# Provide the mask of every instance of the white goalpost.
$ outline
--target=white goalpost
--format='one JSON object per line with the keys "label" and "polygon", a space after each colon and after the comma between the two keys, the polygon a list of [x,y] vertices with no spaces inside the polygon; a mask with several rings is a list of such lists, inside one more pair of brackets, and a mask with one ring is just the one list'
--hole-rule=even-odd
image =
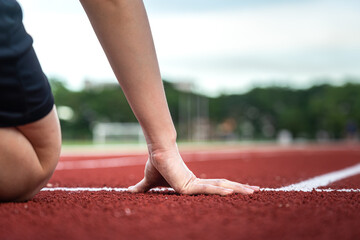
{"label": "white goalpost", "polygon": [[145,138],[141,126],[137,123],[122,123],[118,122],[112,123],[105,123],[101,122],[95,124],[93,128],[93,143],[100,144],[104,144],[108,141],[119,141],[130,142],[135,141],[139,143],[145,142]]}

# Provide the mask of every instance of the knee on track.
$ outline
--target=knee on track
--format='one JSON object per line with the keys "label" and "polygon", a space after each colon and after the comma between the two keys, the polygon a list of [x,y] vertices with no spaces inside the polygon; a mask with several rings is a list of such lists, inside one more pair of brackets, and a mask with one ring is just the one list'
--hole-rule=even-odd
{"label": "knee on track", "polygon": [[25,173],[26,177],[22,177],[20,181],[8,182],[6,186],[0,187],[0,202],[19,201],[26,201],[32,199],[47,183],[51,177],[55,169],[56,165],[58,161],[58,157],[54,163],[44,169],[41,165],[35,169],[29,169],[28,173]]}
{"label": "knee on track", "polygon": [[18,198],[17,197],[16,201],[26,201],[32,199],[35,195],[39,193],[42,188],[47,184],[53,174],[54,171],[58,162],[58,157],[55,162],[49,166],[45,168],[43,168],[40,174],[34,175],[34,179],[32,179],[34,182],[34,184],[30,187],[27,189],[27,191]]}

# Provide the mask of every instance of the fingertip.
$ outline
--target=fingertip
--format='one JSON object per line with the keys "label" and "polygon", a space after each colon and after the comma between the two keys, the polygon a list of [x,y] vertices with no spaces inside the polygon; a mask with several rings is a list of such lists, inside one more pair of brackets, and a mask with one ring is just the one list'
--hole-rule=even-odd
{"label": "fingertip", "polygon": [[145,190],[139,186],[137,185],[139,184],[132,186],[128,187],[128,191],[132,193],[141,193],[145,192]]}
{"label": "fingertip", "polygon": [[150,185],[148,185],[145,179],[142,179],[141,181],[134,185],[127,188],[128,191],[132,193],[142,193],[146,192],[150,189]]}
{"label": "fingertip", "polygon": [[234,190],[232,189],[224,189],[223,192],[224,194],[222,195],[229,195],[234,193]]}
{"label": "fingertip", "polygon": [[135,188],[135,186],[131,186],[127,188],[128,191],[132,193],[133,193],[137,192]]}
{"label": "fingertip", "polygon": [[247,194],[253,194],[254,192],[254,190],[250,188],[244,188],[244,193]]}
{"label": "fingertip", "polygon": [[250,194],[253,194],[254,192],[254,190],[252,189],[250,190],[248,190],[249,195]]}

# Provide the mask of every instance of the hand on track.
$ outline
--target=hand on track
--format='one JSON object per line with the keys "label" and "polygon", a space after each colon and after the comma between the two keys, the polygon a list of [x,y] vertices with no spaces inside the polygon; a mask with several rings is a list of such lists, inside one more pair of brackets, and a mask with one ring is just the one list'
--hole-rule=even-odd
{"label": "hand on track", "polygon": [[242,184],[224,179],[201,179],[196,177],[187,167],[183,161],[176,147],[176,149],[172,151],[162,151],[151,154],[146,164],[144,178],[134,186],[129,187],[129,191],[134,193],[145,192],[156,186],[172,187],[177,192],[181,194],[187,194],[191,195],[196,194],[213,194],[226,195],[234,193],[249,194],[259,191],[259,187]]}

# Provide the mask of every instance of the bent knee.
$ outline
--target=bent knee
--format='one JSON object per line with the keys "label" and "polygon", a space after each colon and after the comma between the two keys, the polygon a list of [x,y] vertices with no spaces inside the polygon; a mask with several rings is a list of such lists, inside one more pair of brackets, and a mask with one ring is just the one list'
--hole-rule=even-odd
{"label": "bent knee", "polygon": [[56,152],[55,150],[52,155],[49,155],[47,160],[39,160],[41,166],[40,171],[36,171],[31,174],[33,176],[28,180],[33,183],[29,186],[29,188],[16,200],[20,201],[23,201],[28,200],[35,196],[46,185],[52,176],[59,160],[59,157],[60,151]]}
{"label": "bent knee", "polygon": [[15,199],[15,201],[26,201],[32,199],[35,195],[39,193],[44,186],[46,186],[46,185],[50,179],[54,171],[54,168],[53,170],[47,169],[49,170],[42,172],[44,173],[37,176],[36,176],[32,179],[34,182],[35,183]]}
{"label": "bent knee", "polygon": [[61,142],[57,141],[54,143],[35,147],[29,139],[22,134],[17,128],[4,128],[0,130],[0,201],[22,201],[31,199],[36,194],[44,187],[51,177],[55,169],[59,159]]}
{"label": "bent knee", "polygon": [[34,171],[29,169],[29,171],[25,173],[21,179],[14,179],[14,182],[8,182],[8,184],[0,188],[0,201],[26,201],[32,198],[47,184],[51,177],[55,169],[55,168],[39,169]]}

